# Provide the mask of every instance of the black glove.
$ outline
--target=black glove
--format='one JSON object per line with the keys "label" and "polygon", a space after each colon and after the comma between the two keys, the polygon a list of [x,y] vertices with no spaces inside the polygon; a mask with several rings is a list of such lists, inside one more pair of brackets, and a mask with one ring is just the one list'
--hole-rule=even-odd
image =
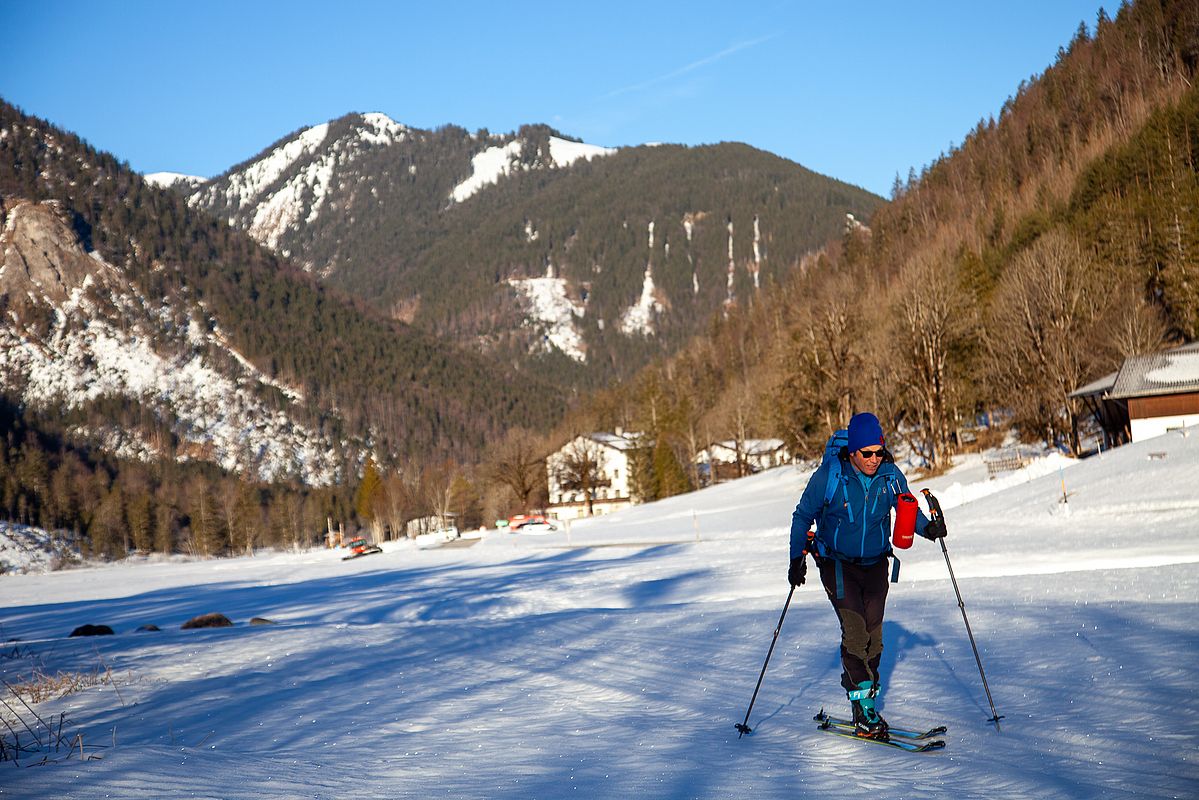
{"label": "black glove", "polygon": [[946,527],[943,519],[939,517],[933,517],[929,522],[924,532],[924,536],[930,540],[935,540],[943,538],[947,535]]}
{"label": "black glove", "polygon": [[806,553],[798,557],[794,558],[790,561],[788,573],[788,580],[791,585],[797,587],[803,585],[806,579]]}

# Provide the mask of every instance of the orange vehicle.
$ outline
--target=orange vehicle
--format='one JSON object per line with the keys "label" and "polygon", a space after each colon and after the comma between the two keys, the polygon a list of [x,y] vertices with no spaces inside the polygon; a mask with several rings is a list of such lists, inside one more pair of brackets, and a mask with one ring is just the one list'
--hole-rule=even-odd
{"label": "orange vehicle", "polygon": [[366,555],[382,552],[382,549],[376,545],[368,543],[364,537],[356,537],[348,542],[346,546],[351,552],[341,560],[348,560]]}

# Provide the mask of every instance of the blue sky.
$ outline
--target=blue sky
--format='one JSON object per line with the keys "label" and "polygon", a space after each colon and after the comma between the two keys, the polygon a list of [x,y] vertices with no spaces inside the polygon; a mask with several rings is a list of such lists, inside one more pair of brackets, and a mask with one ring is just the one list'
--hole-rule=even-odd
{"label": "blue sky", "polygon": [[1010,0],[990,3],[767,0],[741,7],[725,2],[486,3],[478,2],[147,2],[0,0],[5,45],[0,50],[0,97],[76,133],[145,172],[169,170],[210,177],[257,153],[288,132],[354,111],[380,111],[407,125],[429,128],[449,123],[501,133],[539,121],[592,143],[611,146],[658,142],[704,143],[739,140],[887,196],[896,175],[920,168],[960,141],[981,118],[996,114],[1021,81],[1045,70],[1083,21],[1092,31],[1101,2],[1094,0]]}

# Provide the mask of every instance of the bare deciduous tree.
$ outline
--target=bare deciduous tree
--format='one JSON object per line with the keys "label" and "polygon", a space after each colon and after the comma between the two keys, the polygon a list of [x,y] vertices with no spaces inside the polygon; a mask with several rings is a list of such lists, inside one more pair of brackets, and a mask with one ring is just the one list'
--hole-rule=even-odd
{"label": "bare deciduous tree", "polygon": [[545,457],[545,447],[536,435],[524,429],[511,429],[494,450],[494,454],[486,469],[486,476],[491,483],[505,486],[510,490],[522,513],[527,513],[533,506],[534,497],[546,486]]}
{"label": "bare deciduous tree", "polygon": [[923,456],[930,471],[943,467],[952,448],[951,425],[953,407],[959,395],[958,375],[951,362],[955,354],[959,355],[976,329],[969,294],[960,288],[949,260],[919,256],[907,264],[901,273],[898,291],[889,316],[891,331],[880,354],[895,375],[895,395],[888,404],[892,411],[914,422],[906,438],[914,451]]}
{"label": "bare deciduous tree", "polygon": [[1018,255],[1002,277],[993,304],[986,339],[994,379],[1002,386],[1018,387],[1018,391],[1007,392],[1018,424],[1028,430],[1041,430],[1047,442],[1054,444],[1067,443],[1073,453],[1079,451],[1078,420],[1083,408],[1068,395],[1094,373],[1100,346],[1095,333],[1101,328],[1111,288],[1094,282],[1088,258],[1076,241],[1061,231],[1050,231]]}
{"label": "bare deciduous tree", "polygon": [[576,436],[568,446],[557,455],[551,468],[561,491],[579,492],[583,495],[588,517],[593,514],[593,502],[596,489],[602,486],[607,486],[611,482],[601,478],[602,456],[599,444],[587,436]]}
{"label": "bare deciduous tree", "polygon": [[867,353],[871,343],[866,334],[865,317],[882,313],[875,303],[863,303],[861,299],[875,294],[864,290],[848,275],[825,279],[813,295],[805,296],[789,342],[780,351],[774,394],[775,415],[788,445],[796,452],[811,449],[848,420],[853,410],[853,397],[872,382],[867,365]]}

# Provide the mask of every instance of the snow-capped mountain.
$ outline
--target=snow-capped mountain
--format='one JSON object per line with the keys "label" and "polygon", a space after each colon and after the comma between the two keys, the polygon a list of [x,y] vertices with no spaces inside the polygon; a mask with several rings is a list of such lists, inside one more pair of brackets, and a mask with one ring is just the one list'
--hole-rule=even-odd
{"label": "snow-capped mountain", "polygon": [[[134,174],[113,155],[97,151],[75,136],[0,101],[0,397],[0,413],[38,430],[43,445],[141,459],[204,460],[264,480],[328,484],[366,458],[475,458],[483,444],[510,426],[558,419],[563,402],[544,380],[509,364],[500,365],[382,314],[320,283],[240,231],[185,203],[186,180],[157,176],[168,191]],[[343,125],[331,124],[327,133],[351,152],[370,151],[406,136],[405,130],[383,117],[358,117],[350,140]],[[287,170],[282,161],[261,164],[236,183],[247,192]],[[302,153],[318,136],[298,137],[292,149]]]}
{"label": "snow-capped mountain", "polygon": [[[496,355],[530,358],[552,375],[542,356],[564,356],[600,380],[633,371],[651,355],[686,340],[724,308],[747,300],[797,265],[804,254],[842,232],[847,213],[867,218],[881,199],[744,145],[608,147],[573,140],[546,126],[528,125],[513,133],[470,132],[450,125],[431,131],[408,127],[381,113],[349,115],[294,132],[221,176],[192,188],[175,183],[193,208],[214,213],[323,280],[369,302],[385,314]],[[568,382],[584,373],[567,368]]]}
{"label": "snow-capped mountain", "polygon": [[112,421],[93,426],[76,426],[72,434],[118,456],[148,461],[161,457],[208,460],[266,481],[295,479],[314,486],[337,481],[340,472],[333,441],[293,419],[288,409],[302,399],[297,391],[265,376],[229,344],[201,305],[172,298],[147,299],[117,266],[84,249],[62,208],[52,202],[20,202],[9,209],[0,242],[0,304],[9,311],[0,321],[0,380],[29,407],[76,410],[105,399],[124,398],[127,407],[144,410],[157,424],[122,426]]}
{"label": "snow-capped mountain", "polygon": [[372,113],[359,116],[344,129],[336,128],[330,138],[331,124],[325,123],[305,129],[263,157],[221,179],[195,189],[190,199],[191,205],[202,208],[221,208],[230,224],[245,228],[257,241],[290,257],[290,249],[280,247],[280,241],[288,234],[299,234],[301,226],[316,221],[328,196],[337,169],[354,163],[363,151],[402,142],[409,129],[382,114]]}

